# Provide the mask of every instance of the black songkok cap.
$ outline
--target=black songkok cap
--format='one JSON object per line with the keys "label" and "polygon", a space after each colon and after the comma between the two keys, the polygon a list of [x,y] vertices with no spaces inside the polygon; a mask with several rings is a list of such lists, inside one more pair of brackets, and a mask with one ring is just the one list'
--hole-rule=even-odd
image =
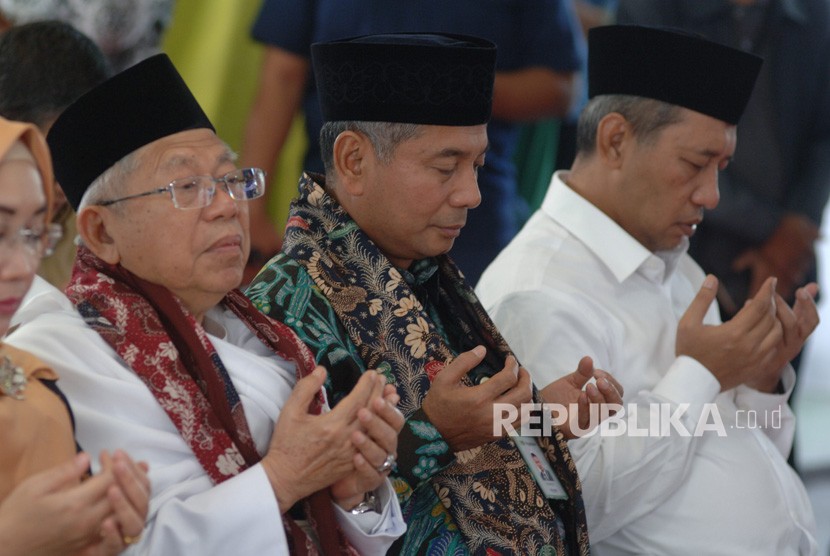
{"label": "black songkok cap", "polygon": [[469,36],[432,33],[402,33],[364,36],[329,42],[312,44],[311,50],[314,72],[324,121],[371,121],[453,126],[467,126],[485,124],[490,118],[496,55],[496,45],[486,40]]}
{"label": "black songkok cap", "polygon": [[681,31],[639,26],[614,25],[594,28],[589,31],[589,98],[599,95],[614,94],[641,96],[684,107],[732,124],[737,124],[751,95],[762,61],[760,57]]}
{"label": "black songkok cap", "polygon": [[56,179],[63,189],[70,204],[77,210],[84,193],[93,181],[125,156],[154,141],[182,131],[201,128],[215,129],[166,54],[157,54],[116,75],[82,96],[62,113],[49,131],[47,139],[52,155]]}

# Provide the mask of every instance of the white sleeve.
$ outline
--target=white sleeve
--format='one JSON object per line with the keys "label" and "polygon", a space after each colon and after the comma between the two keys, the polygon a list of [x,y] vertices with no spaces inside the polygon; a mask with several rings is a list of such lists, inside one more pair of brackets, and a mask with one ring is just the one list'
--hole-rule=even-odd
{"label": "white sleeve", "polygon": [[[683,481],[688,473],[698,438],[679,434],[634,436],[630,434],[620,436],[596,433],[588,437],[569,441],[569,448],[584,487],[583,494],[592,542],[599,542],[661,505]],[[599,311],[592,314],[587,303],[573,296],[553,296],[547,292],[533,291],[511,294],[487,309],[522,363],[529,371],[540,388],[574,371],[582,356],[591,355],[596,367],[615,373],[619,359],[615,354],[622,350]],[[652,410],[660,411],[660,403],[673,413],[681,409],[680,402],[690,404],[678,419],[689,432],[694,431],[706,403],[712,402],[721,388],[713,375],[694,359],[679,356],[654,388],[625,396],[626,409],[635,406],[637,428],[649,430]],[[607,422],[601,425],[607,429],[615,423]]]}
{"label": "white sleeve", "polygon": [[288,553],[281,514],[271,487],[259,464],[220,484],[213,485],[172,422],[140,379],[125,367],[98,335],[86,326],[76,313],[54,313],[40,316],[20,327],[8,340],[10,344],[33,353],[60,374],[59,385],[68,398],[75,417],[78,443],[96,460],[101,450],[124,449],[134,460],[151,462],[149,474],[152,486],[149,515],[142,540],[130,549],[129,554],[194,554],[207,555]]}
{"label": "white sleeve", "polygon": [[206,476],[185,480],[163,493],[153,493],[150,513],[141,541],[126,553],[135,555],[182,554],[224,555],[229,554],[288,554],[288,548],[281,514],[264,470],[259,464],[217,485],[212,485]]}
{"label": "white sleeve", "polygon": [[381,513],[369,512],[355,515],[334,504],[336,518],[347,537],[359,554],[385,554],[397,538],[404,534],[406,527],[397,498],[392,487],[391,483],[388,479],[374,492],[381,504]]}
{"label": "white sleeve", "polygon": [[773,394],[761,392],[743,385],[736,388],[735,395],[735,403],[740,409],[752,410],[765,417],[757,420],[763,431],[776,447],[785,459],[789,457],[795,434],[795,417],[787,401],[792,393],[796,380],[796,374],[792,366],[788,364],[781,377],[784,392],[780,394]]}

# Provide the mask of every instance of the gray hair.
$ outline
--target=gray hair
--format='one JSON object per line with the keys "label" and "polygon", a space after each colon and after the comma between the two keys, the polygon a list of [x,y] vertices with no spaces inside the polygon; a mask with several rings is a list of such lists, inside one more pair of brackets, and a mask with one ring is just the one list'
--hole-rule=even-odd
{"label": "gray hair", "polygon": [[417,124],[405,123],[377,122],[351,121],[325,122],[320,133],[320,145],[321,155],[327,175],[330,175],[333,168],[333,149],[336,138],[345,131],[352,131],[360,133],[366,136],[370,142],[381,164],[388,164],[391,160],[398,145],[404,141],[417,137],[421,132],[421,126]]}
{"label": "gray hair", "polygon": [[[134,151],[121,159],[109,168],[90,184],[83,196],[79,205],[78,212],[89,205],[96,205],[107,200],[115,198],[122,194],[124,183],[129,175],[138,168],[139,162],[139,151]],[[114,208],[118,205],[111,205]]]}
{"label": "gray hair", "polygon": [[679,106],[653,99],[643,97],[627,95],[599,95],[590,100],[580,115],[577,130],[577,151],[586,154],[592,154],[596,148],[597,131],[599,123],[605,116],[611,113],[619,113],[628,121],[638,142],[645,144],[655,141],[659,131],[670,125],[682,120],[682,112]]}

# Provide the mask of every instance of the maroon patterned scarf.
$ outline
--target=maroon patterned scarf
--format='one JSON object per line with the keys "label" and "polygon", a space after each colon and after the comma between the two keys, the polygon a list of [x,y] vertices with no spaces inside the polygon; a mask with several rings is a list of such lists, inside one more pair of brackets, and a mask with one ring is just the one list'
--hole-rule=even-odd
{"label": "maroon patterned scarf", "polygon": [[[228,373],[203,328],[175,296],[166,288],[141,279],[122,267],[104,262],[85,247],[78,249],[71,281],[65,292],[90,327],[96,330],[141,379],[168,415],[214,484],[220,483],[259,462],[261,458],[253,442],[240,399]],[[234,289],[222,300],[225,305],[279,356],[296,364],[298,379],[313,371],[315,366],[312,354],[291,329],[256,310],[240,291]],[[292,553],[303,555],[330,554],[357,555],[337,525],[328,493],[322,489],[302,502],[306,517],[318,536],[321,552],[296,523],[286,515],[284,522]],[[309,412],[320,413],[323,399],[321,393],[310,406]]]}

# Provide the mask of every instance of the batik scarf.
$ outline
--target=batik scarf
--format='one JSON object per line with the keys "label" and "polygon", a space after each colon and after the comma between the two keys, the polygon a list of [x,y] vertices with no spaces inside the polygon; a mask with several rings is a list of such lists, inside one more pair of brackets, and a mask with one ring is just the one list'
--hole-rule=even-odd
{"label": "batik scarf", "polygon": [[[99,333],[144,383],[170,418],[214,484],[221,483],[260,461],[261,457],[255,447],[239,396],[228,373],[203,328],[176,297],[168,289],[139,278],[119,265],[110,265],[82,246],[78,251],[71,280],[66,293],[88,325]],[[357,555],[336,524],[330,498],[326,491],[319,491],[301,502],[305,517],[319,538],[320,549],[287,514],[283,519],[292,553],[302,555],[331,554]],[[282,358],[295,363],[299,380],[315,368],[312,353],[288,327],[264,315],[254,308],[241,292],[233,289],[222,301],[266,345]],[[311,413],[320,413],[323,395],[318,395],[309,408]]]}
{"label": "batik scarf", "polygon": [[[343,209],[310,175],[304,175],[300,182],[300,197],[292,203],[282,250],[302,266],[329,301],[368,368],[389,368],[401,397],[400,408],[409,418],[420,406],[434,376],[457,355],[437,329],[433,319],[401,275]],[[455,455],[455,460],[429,480],[474,554],[570,554],[589,554],[589,548],[581,486],[563,435],[558,430],[553,437],[544,436],[538,440],[568,496],[568,501],[547,500],[530,473],[515,444],[507,437]],[[437,304],[447,323],[458,329],[465,350],[482,344],[488,349],[487,371],[490,375],[502,369],[510,349],[455,265],[447,256],[438,257],[439,297]],[[542,400],[534,388],[534,402]]]}

